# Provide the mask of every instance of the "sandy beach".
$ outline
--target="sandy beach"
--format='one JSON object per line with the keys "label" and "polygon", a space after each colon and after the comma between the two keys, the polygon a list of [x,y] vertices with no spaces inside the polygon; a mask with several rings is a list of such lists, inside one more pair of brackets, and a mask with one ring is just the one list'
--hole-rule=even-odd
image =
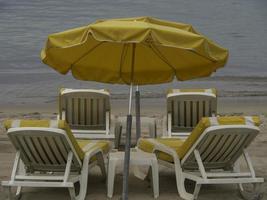
{"label": "sandy beach", "polygon": [[[244,100],[232,98],[230,99],[219,99],[218,106],[218,113],[222,115],[248,115],[255,114],[260,115],[263,122],[261,126],[261,132],[250,147],[249,152],[253,162],[257,176],[267,179],[267,162],[266,158],[267,150],[266,146],[267,142],[267,121],[266,119],[267,109],[265,101],[262,101],[257,98]],[[40,119],[47,118],[51,119],[56,118],[56,114],[57,110],[55,105],[43,105],[43,107],[26,106],[2,107],[0,115],[0,122],[7,118],[29,118]],[[236,185],[211,185],[202,187],[199,195],[199,199],[215,200],[237,200],[241,199],[238,191]],[[0,180],[9,180],[14,157],[14,149],[11,145],[2,127],[1,126],[0,139]],[[173,170],[162,167],[160,167],[160,195],[159,200],[180,199],[176,189],[176,182]],[[26,188],[22,196],[22,200],[33,200],[37,198],[41,200],[49,199],[68,199],[69,195],[67,189]],[[102,179],[98,168],[94,168],[89,173],[89,179],[87,195],[86,199],[95,199],[93,200],[107,199],[106,194],[106,186]],[[148,116],[157,118],[158,133],[160,134],[162,131],[161,127],[162,119],[165,113],[165,99],[144,99],[142,102],[142,116]],[[129,199],[153,199],[152,192],[149,182],[137,179],[131,171],[129,187]],[[127,100],[112,100],[112,114],[119,116],[124,116],[127,109]],[[121,193],[122,187],[122,174],[118,174],[115,180],[114,195],[112,199],[118,199]],[[264,199],[267,199],[267,185],[265,181],[261,190],[265,193]],[[1,187],[0,199],[4,199],[4,194]]]}

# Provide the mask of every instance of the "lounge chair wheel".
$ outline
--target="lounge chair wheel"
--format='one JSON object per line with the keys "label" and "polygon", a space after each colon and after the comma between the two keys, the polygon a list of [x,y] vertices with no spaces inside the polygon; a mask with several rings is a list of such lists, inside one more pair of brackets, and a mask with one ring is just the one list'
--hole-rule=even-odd
{"label": "lounge chair wheel", "polygon": [[261,190],[261,184],[259,183],[255,183],[253,184],[239,184],[239,189],[241,197],[246,200],[259,200],[263,199],[263,192]]}

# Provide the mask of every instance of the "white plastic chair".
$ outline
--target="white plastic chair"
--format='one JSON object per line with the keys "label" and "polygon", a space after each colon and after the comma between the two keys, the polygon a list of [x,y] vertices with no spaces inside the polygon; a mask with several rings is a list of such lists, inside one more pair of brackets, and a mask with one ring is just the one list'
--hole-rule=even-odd
{"label": "white plastic chair", "polygon": [[[177,89],[173,89],[167,95],[167,118],[164,119],[164,127],[163,137],[178,137],[182,139],[186,139],[190,133],[197,124],[202,117],[209,117],[217,115],[217,98],[215,89],[197,89],[199,90],[191,89],[186,89],[182,90]],[[166,128],[165,123],[167,126]]]}
{"label": "white plastic chair", "polygon": [[[159,164],[175,169],[176,180],[178,192],[183,199],[190,200],[197,199],[197,198],[201,185],[206,184],[238,184],[241,194],[244,198],[249,199],[248,196],[258,199],[261,197],[260,189],[256,187],[250,192],[245,190],[242,184],[250,183],[256,186],[260,183],[264,182],[264,179],[256,177],[252,163],[248,154],[247,149],[250,144],[259,132],[259,128],[251,124],[249,119],[249,123],[244,125],[214,125],[206,128],[196,141],[192,145],[183,157],[179,158],[176,150],[154,139],[147,139],[154,147],[152,151],[157,154]],[[194,193],[189,193],[185,188],[185,180],[187,179],[195,182]],[[241,172],[239,166],[239,159],[243,156],[247,165],[247,172]],[[172,158],[172,162],[160,159],[159,156],[160,153],[164,153]],[[211,118],[212,123],[216,122],[216,116]]]}
{"label": "white plastic chair", "polygon": [[58,118],[62,120],[66,120],[70,126],[76,138],[93,139],[103,139],[114,140],[116,135],[121,133],[118,132],[121,130],[120,124],[116,122],[111,121],[110,106],[110,93],[105,90],[81,89],[61,89],[59,96],[59,113]]}
{"label": "white plastic chair", "polygon": [[[21,189],[24,187],[49,187],[68,188],[71,198],[77,200],[84,200],[86,195],[88,175],[88,169],[96,165],[100,167],[103,176],[106,177],[106,171],[104,161],[104,155],[102,149],[97,147],[96,143],[92,142],[87,145],[83,157],[80,156],[77,150],[82,151],[79,146],[75,145],[73,139],[67,134],[65,130],[58,128],[30,127],[21,127],[17,128],[10,128],[7,133],[10,140],[16,150],[16,154],[10,181],[2,181],[3,188],[8,189],[8,199],[19,198],[21,195]],[[15,197],[11,191],[11,187],[17,187],[17,191]],[[79,183],[80,186],[78,191],[75,190],[75,184]],[[51,120],[50,124],[54,125],[58,122]]]}

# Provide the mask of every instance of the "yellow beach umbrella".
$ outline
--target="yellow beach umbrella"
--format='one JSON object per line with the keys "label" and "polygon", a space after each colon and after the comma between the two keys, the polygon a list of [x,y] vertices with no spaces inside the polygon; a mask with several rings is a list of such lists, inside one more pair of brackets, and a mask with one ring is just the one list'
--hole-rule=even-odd
{"label": "yellow beach umbrella", "polygon": [[[89,25],[49,35],[46,46],[41,53],[41,57],[44,62],[59,72],[65,74],[71,71],[74,77],[80,80],[87,80],[108,83],[135,84],[133,85],[155,84],[169,82],[175,77],[179,80],[186,80],[208,76],[217,69],[224,66],[229,52],[195,31],[191,25],[169,22],[152,18],[144,17],[137,18],[102,20]],[[132,66],[132,59],[134,53],[135,55],[134,66]]]}
{"label": "yellow beach umbrella", "polygon": [[228,57],[228,51],[196,31],[191,25],[166,21],[148,17],[139,17],[135,18],[126,18],[120,19],[100,20],[86,26],[69,30],[62,32],[49,35],[46,45],[41,53],[41,58],[43,62],[62,74],[67,74],[70,70],[75,79],[108,83],[131,84],[130,92],[129,113],[127,117],[127,134],[125,152],[125,158],[123,186],[123,199],[128,199],[128,173],[129,167],[130,145],[131,115],[131,105],[132,85],[137,85],[156,84],[170,82],[175,78],[182,81],[196,78],[209,76],[219,68],[224,66]]}

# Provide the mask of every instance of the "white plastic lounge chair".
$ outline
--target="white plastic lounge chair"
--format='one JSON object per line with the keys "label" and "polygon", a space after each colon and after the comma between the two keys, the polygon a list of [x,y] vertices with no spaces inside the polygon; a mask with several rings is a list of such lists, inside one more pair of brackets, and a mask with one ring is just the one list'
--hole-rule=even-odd
{"label": "white plastic lounge chair", "polygon": [[67,121],[71,128],[76,138],[93,139],[103,139],[114,140],[117,132],[120,131],[120,127],[118,123],[114,123],[114,130],[111,129],[110,100],[110,95],[108,91],[104,90],[80,89],[61,89],[59,96],[59,119]]}
{"label": "white plastic lounge chair", "polygon": [[[246,149],[250,144],[259,132],[258,126],[260,122],[259,117],[212,117],[210,118],[202,118],[189,137],[185,141],[173,138],[145,139],[140,139],[138,143],[138,148],[144,151],[156,153],[159,163],[165,166],[174,168],[175,170],[178,193],[184,199],[190,200],[197,199],[198,193],[202,184],[238,184],[242,195],[245,197],[249,194],[244,188],[242,184],[250,183],[254,184],[263,182],[264,178],[257,178],[251,161]],[[248,170],[247,172],[241,172],[238,166],[238,160],[243,154]],[[195,188],[193,193],[189,193],[185,188],[185,179],[187,179],[195,182]],[[261,195],[255,191],[249,195],[256,195],[253,197],[258,197]]]}
{"label": "white plastic lounge chair", "polygon": [[168,121],[163,125],[167,124],[167,127],[164,128],[164,137],[178,137],[182,139],[186,139],[190,133],[197,124],[202,117],[209,117],[217,115],[217,98],[215,89],[173,89],[168,92],[167,97],[167,119],[163,121]]}
{"label": "white plastic lounge chair", "polygon": [[[8,130],[7,134],[9,138],[16,150],[16,155],[10,181],[3,181],[2,186],[8,190],[9,199],[13,198],[11,191],[11,187],[17,187],[17,192],[15,197],[19,198],[21,194],[21,188],[26,187],[53,187],[68,188],[70,193],[71,199],[75,199],[84,200],[86,195],[88,175],[88,168],[98,165],[100,168],[103,176],[106,177],[106,171],[104,163],[104,156],[110,151],[110,142],[104,141],[76,140],[72,134],[70,129],[65,121],[49,120],[9,120],[5,122],[5,126]],[[80,183],[80,187],[79,191],[75,191],[75,184]]]}

